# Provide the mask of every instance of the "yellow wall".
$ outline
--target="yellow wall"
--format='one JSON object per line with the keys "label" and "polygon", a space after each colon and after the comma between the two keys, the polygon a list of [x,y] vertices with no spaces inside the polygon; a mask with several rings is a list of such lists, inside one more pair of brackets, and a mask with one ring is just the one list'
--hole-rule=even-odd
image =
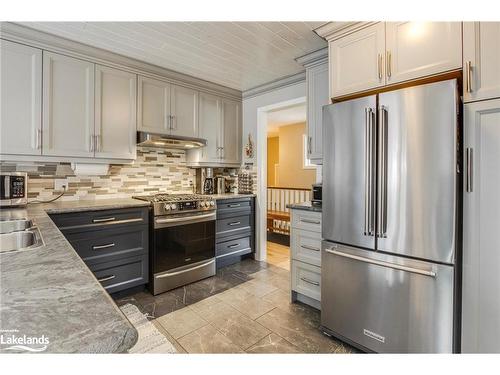
{"label": "yellow wall", "polygon": [[[279,155],[278,160],[274,159],[270,160],[270,156],[276,148],[270,147],[270,143],[273,143],[276,137],[268,138],[268,159],[267,163],[268,169],[268,186],[272,186],[271,181],[275,182],[274,186],[285,187],[290,187],[310,189],[312,184],[316,181],[316,169],[303,169],[303,135],[306,134],[306,123],[300,123],[279,127],[278,132],[279,144],[277,148]],[[274,176],[274,164],[279,163],[278,176]],[[277,177],[277,181],[273,180]]]}
{"label": "yellow wall", "polygon": [[267,139],[267,186],[277,186],[278,184],[275,174],[275,164],[279,164],[279,137],[271,137]]}

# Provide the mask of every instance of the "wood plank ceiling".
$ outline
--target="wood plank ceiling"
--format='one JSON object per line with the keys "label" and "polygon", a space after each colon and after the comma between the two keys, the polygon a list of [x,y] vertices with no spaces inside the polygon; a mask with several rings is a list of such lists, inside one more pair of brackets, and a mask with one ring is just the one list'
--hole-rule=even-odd
{"label": "wood plank ceiling", "polygon": [[326,42],[312,31],[325,22],[22,22],[23,25],[126,56],[243,91],[280,78],[300,72],[304,68],[294,61],[295,58],[327,46]]}

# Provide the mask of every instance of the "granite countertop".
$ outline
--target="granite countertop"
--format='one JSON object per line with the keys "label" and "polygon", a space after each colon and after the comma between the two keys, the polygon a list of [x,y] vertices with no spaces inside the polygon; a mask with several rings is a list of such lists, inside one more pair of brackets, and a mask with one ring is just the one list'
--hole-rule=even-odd
{"label": "granite countertop", "polygon": [[315,206],[311,205],[311,202],[304,202],[300,203],[289,204],[285,207],[292,209],[296,209],[309,211],[318,212],[322,212],[322,207],[320,206]]}
{"label": "granite countertop", "polygon": [[[40,230],[44,243],[41,248],[16,252],[0,253],[0,330],[5,342],[7,336],[26,337],[39,337],[43,335],[49,340],[45,352],[56,353],[104,353],[125,352],[136,343],[138,336],[137,332],[46,213],[58,213],[146,206],[148,202],[132,199],[112,199],[104,200],[31,204],[25,208],[9,209],[2,209],[0,216],[26,217],[33,220]],[[8,345],[0,343],[0,352],[14,352],[23,350],[4,350]]]}

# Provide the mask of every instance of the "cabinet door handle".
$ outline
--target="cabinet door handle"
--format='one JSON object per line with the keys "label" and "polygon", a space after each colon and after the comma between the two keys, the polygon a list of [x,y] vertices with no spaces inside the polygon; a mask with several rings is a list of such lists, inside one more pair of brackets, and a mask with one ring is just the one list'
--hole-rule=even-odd
{"label": "cabinet door handle", "polygon": [[383,58],[382,54],[378,54],[378,76],[380,81],[383,77],[382,70]]}
{"label": "cabinet door handle", "polygon": [[241,224],[241,222],[239,221],[234,222],[228,223],[229,226],[233,226]]}
{"label": "cabinet door handle", "polygon": [[109,244],[102,245],[98,245],[92,246],[93,251],[94,250],[98,250],[103,249],[110,248],[115,246],[115,243],[111,243]]}
{"label": "cabinet door handle", "polygon": [[90,135],[90,152],[94,152],[95,151],[94,148],[95,147],[94,142],[94,135]]}
{"label": "cabinet door handle", "polygon": [[391,77],[392,73],[392,58],[391,51],[387,51],[386,54],[387,55],[386,58],[387,67],[386,68],[387,72],[387,76],[390,77]]}
{"label": "cabinet door handle", "polygon": [[472,63],[471,61],[467,61],[466,64],[466,91],[469,93],[473,92],[472,91],[471,83],[472,75]]}
{"label": "cabinet door handle", "polygon": [[466,192],[470,192],[469,193],[473,192],[473,149],[468,147],[467,149],[466,147]]}
{"label": "cabinet door handle", "polygon": [[93,219],[92,221],[93,223],[97,223],[108,222],[116,220],[115,217],[107,217],[109,218]]}
{"label": "cabinet door handle", "polygon": [[40,149],[41,147],[42,130],[39,127],[36,131],[36,149]]}
{"label": "cabinet door handle", "polygon": [[305,249],[319,252],[321,250],[318,248],[307,245],[301,245],[300,247]]}
{"label": "cabinet door handle", "polygon": [[240,207],[242,205],[238,204],[229,204],[228,207],[232,208],[236,207]]}
{"label": "cabinet door handle", "polygon": [[312,138],[310,135],[308,138],[308,155],[309,155],[313,152],[311,151],[312,149]]}
{"label": "cabinet door handle", "polygon": [[320,224],[320,221],[307,219],[300,219],[301,222],[312,224]]}
{"label": "cabinet door handle", "polygon": [[319,282],[313,281],[307,278],[303,277],[302,277],[299,279],[307,283],[317,286],[321,285],[320,284]]}
{"label": "cabinet door handle", "polygon": [[228,248],[233,249],[231,248],[235,248],[239,246],[240,246],[239,242],[238,244],[235,244],[227,246]]}
{"label": "cabinet door handle", "polygon": [[113,279],[117,276],[113,275],[108,275],[110,276],[106,276],[102,278],[96,279],[100,282],[108,281]]}

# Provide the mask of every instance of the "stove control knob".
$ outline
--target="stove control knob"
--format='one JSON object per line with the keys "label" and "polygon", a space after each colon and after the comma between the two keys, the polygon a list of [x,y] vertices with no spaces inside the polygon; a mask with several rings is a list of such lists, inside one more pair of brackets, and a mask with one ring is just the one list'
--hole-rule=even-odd
{"label": "stove control knob", "polygon": [[175,204],[171,204],[171,206],[170,206],[172,210],[176,210],[177,209],[177,205],[174,203]]}
{"label": "stove control knob", "polygon": [[206,206],[206,202],[205,201],[201,201],[200,204],[200,205],[202,208]]}
{"label": "stove control knob", "polygon": [[171,210],[171,208],[172,208],[170,204],[164,204],[164,209],[167,211]]}
{"label": "stove control knob", "polygon": [[214,201],[210,201],[209,203],[211,207],[214,207],[215,206],[215,202]]}

